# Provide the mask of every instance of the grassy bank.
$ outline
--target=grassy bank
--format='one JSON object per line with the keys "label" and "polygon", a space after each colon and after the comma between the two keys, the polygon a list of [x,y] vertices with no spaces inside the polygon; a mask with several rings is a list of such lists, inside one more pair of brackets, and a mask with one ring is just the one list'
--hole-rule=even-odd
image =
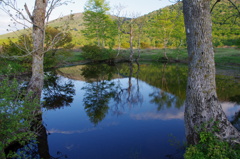
{"label": "grassy bank", "polygon": [[[219,66],[239,66],[240,68],[240,49],[230,48],[215,48],[215,57],[216,65]],[[56,61],[56,67],[60,67],[72,65],[76,65],[84,63],[89,61],[83,58],[81,50],[70,50],[68,51],[62,52],[58,54],[58,52],[55,57],[54,57]],[[6,60],[1,60],[0,63],[2,66],[0,69],[1,75],[3,71],[4,73],[9,72],[10,74],[15,73],[17,72],[21,74],[21,72],[30,72],[31,70],[31,64],[28,64],[28,66],[26,69],[26,64],[22,65],[21,66],[21,62],[14,60],[10,60],[9,62],[5,62],[9,60],[4,59]],[[139,61],[162,61],[163,58],[164,60],[164,49],[144,49],[140,50],[140,56]],[[178,62],[187,63],[188,61],[188,57],[187,50],[185,49],[178,50],[176,49],[166,49],[167,56],[170,62]],[[129,59],[130,50],[121,50],[120,55],[115,59],[118,60],[125,60]],[[134,50],[134,58],[138,57],[138,50]],[[11,72],[8,68],[12,68]],[[46,68],[48,68],[48,65],[45,65]],[[114,58],[117,55],[113,55]],[[13,71],[16,70],[18,71]]]}
{"label": "grassy bank", "polygon": [[[240,49],[232,48],[215,48],[215,59],[216,65],[231,65],[240,66]],[[160,60],[164,58],[164,49],[144,49],[140,50],[140,56],[139,60],[142,61],[162,61]],[[166,49],[168,59],[171,61],[178,61],[182,62],[187,63],[188,59],[187,49],[179,49],[181,50],[173,49]],[[73,55],[69,57],[66,60],[67,63],[74,63],[84,61],[84,60],[81,56],[81,51],[73,51],[71,54]],[[121,50],[121,51],[120,55],[116,58],[122,59],[120,58],[127,59],[128,59],[129,55],[129,50]],[[134,50],[134,57],[135,59],[138,55],[138,50]]]}

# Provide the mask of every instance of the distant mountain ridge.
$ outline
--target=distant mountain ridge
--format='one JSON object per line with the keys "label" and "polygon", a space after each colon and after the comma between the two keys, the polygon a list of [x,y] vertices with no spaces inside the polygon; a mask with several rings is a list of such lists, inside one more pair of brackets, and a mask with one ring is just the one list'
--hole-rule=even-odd
{"label": "distant mountain ridge", "polygon": [[[240,44],[240,16],[239,16],[237,11],[233,5],[228,2],[228,0],[223,0],[217,4],[214,8],[212,13],[213,29],[213,42],[215,46],[222,46],[226,45],[230,46],[235,45],[239,42]],[[69,25],[70,31],[71,32],[73,36],[73,40],[76,45],[81,45],[86,44],[87,41],[83,35],[82,36],[81,30],[84,28],[83,23],[83,13],[74,13],[72,19],[70,16],[65,16],[51,21],[49,23],[50,26],[55,27],[64,25],[67,21],[69,21]],[[154,25],[152,24],[157,22],[154,20],[154,16],[160,12],[158,11],[160,11],[167,8],[168,9],[173,10],[179,13],[179,16],[183,16],[182,13],[182,1],[177,3],[158,10],[149,13],[144,15],[148,24],[147,27]],[[7,33],[9,34],[0,35],[0,39],[6,39],[9,37],[15,37],[13,33]],[[240,1],[235,0],[235,3],[238,8],[240,8]],[[150,40],[146,39],[150,37],[144,37],[145,42]],[[150,28],[146,28],[146,30],[152,29]]]}

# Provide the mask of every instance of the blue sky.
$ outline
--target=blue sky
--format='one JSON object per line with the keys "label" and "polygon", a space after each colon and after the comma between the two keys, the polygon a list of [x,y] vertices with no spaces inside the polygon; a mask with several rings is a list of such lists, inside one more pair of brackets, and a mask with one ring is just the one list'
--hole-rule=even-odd
{"label": "blue sky", "polygon": [[[168,0],[107,0],[112,8],[116,5],[120,4],[126,7],[123,11],[128,13],[129,14],[134,13],[138,14],[143,15],[163,7],[173,4]],[[76,3],[65,6],[62,6],[54,10],[50,18],[50,20],[55,19],[64,15],[66,15],[70,14],[71,9],[73,13],[77,13],[85,11],[84,10],[84,6],[87,0],[72,0]],[[0,12],[0,18],[1,16],[0,23],[1,25],[0,30],[0,34],[2,34],[7,33],[6,29],[9,29],[8,24],[10,23],[10,19],[1,9]],[[25,3],[27,4],[30,11],[31,12],[33,8],[35,0],[17,0],[19,9],[20,8],[24,8],[23,7]],[[18,29],[21,29],[21,26],[18,26]]]}

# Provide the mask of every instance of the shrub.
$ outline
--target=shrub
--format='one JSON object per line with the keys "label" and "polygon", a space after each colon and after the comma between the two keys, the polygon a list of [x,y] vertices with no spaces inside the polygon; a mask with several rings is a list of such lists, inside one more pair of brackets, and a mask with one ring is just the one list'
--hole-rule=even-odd
{"label": "shrub", "polygon": [[142,49],[146,49],[151,47],[149,43],[141,42],[140,45]]}
{"label": "shrub", "polygon": [[[58,65],[63,63],[63,61],[65,61],[71,56],[71,52],[65,49],[58,49],[60,50],[52,50],[48,52],[45,53],[44,58],[44,69],[52,68],[57,66]],[[55,52],[57,51],[57,53]]]}
{"label": "shrub", "polygon": [[33,112],[35,112],[37,107],[37,102],[33,101],[29,102],[26,96],[24,97],[25,93],[19,88],[19,85],[16,80],[11,81],[7,79],[2,80],[0,83],[0,137],[0,158],[5,158],[4,149],[8,147],[10,145],[15,142],[17,142],[22,145],[24,145],[29,141],[35,139],[36,135],[33,131],[30,130],[31,126],[31,123],[35,120],[35,116]]}
{"label": "shrub", "polygon": [[127,48],[125,49],[130,48],[130,44],[126,42],[122,42],[124,43],[121,43],[121,47],[123,48]]}
{"label": "shrub", "polygon": [[24,65],[20,62],[21,61],[15,60],[0,58],[0,66],[1,64],[0,73],[2,75],[15,75],[25,72],[28,67]]}
{"label": "shrub", "polygon": [[102,54],[101,49],[101,48],[95,45],[84,45],[82,48],[82,56],[86,59],[97,60],[101,59]]}
{"label": "shrub", "polygon": [[95,45],[84,45],[86,46],[82,47],[82,55],[84,59],[92,60],[94,61],[105,60],[113,58],[114,56],[115,51],[110,49],[101,48]]}
{"label": "shrub", "polygon": [[184,158],[187,159],[218,159],[235,159],[240,158],[239,153],[240,155],[240,149],[239,145],[233,147],[226,141],[222,141],[215,136],[214,134],[215,133],[210,131],[210,132],[205,129],[205,130],[200,133],[200,139],[199,144],[192,146],[194,145],[189,146],[186,151],[184,155]]}

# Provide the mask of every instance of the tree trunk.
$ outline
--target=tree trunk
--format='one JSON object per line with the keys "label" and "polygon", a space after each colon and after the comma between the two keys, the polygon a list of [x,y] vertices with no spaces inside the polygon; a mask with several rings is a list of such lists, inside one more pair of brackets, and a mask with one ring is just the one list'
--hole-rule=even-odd
{"label": "tree trunk", "polygon": [[33,12],[32,18],[33,24],[33,31],[32,35],[33,39],[33,49],[34,51],[32,55],[32,75],[31,79],[29,83],[28,90],[29,92],[33,92],[33,98],[37,97],[40,98],[42,89],[43,87],[44,73],[43,69],[44,51],[44,47],[45,27],[45,17],[47,4],[47,0],[36,0],[35,2],[35,6]]}
{"label": "tree trunk", "polygon": [[238,142],[239,138],[239,133],[231,124],[228,120],[218,100],[216,92],[215,73],[215,69],[214,54],[212,42],[212,32],[211,28],[212,24],[210,12],[210,0],[183,0],[183,5],[186,31],[188,48],[189,64],[189,68],[187,88],[187,96],[185,110],[185,126],[187,142],[190,144],[197,144],[199,141],[199,131],[202,131],[201,127],[205,122],[207,130],[211,130],[213,124],[217,124],[219,131],[214,133],[221,139],[228,139],[232,141]]}
{"label": "tree trunk", "polygon": [[[34,51],[32,55],[32,76],[28,86],[28,92],[32,92],[31,100],[37,99],[39,103],[39,107],[36,110],[36,115],[37,123],[33,123],[33,127],[35,126],[39,126],[38,122],[42,122],[42,117],[41,113],[42,113],[40,105],[41,93],[43,88],[44,78],[43,62],[44,60],[44,51],[45,29],[45,17],[48,0],[35,0],[35,4],[32,16],[33,28],[32,36],[33,40],[33,49]],[[38,151],[40,156],[47,159],[50,158],[48,146],[46,142],[47,142],[47,136],[45,127],[41,124],[40,126],[40,130],[37,131],[42,135],[37,137],[37,141],[40,138],[45,139],[46,141],[42,143],[42,142],[38,143]]]}
{"label": "tree trunk", "polygon": [[[48,142],[48,136],[46,132],[47,132],[46,129],[46,127],[42,124],[39,125],[39,122],[36,126],[40,127],[38,131],[39,136],[37,136],[37,137],[38,153],[40,157],[40,158],[44,159],[48,159],[52,158],[50,156]],[[41,115],[37,116],[39,117],[39,121],[43,122],[42,121],[42,117]]]}
{"label": "tree trunk", "polygon": [[[121,32],[119,30],[118,37],[118,51],[116,57],[118,57],[120,53],[121,49]],[[120,30],[120,28],[117,29]]]}
{"label": "tree trunk", "polygon": [[132,63],[133,59],[133,53],[134,55],[133,47],[133,25],[131,21],[130,28],[129,36],[130,40],[129,38],[130,48],[130,60]]}

